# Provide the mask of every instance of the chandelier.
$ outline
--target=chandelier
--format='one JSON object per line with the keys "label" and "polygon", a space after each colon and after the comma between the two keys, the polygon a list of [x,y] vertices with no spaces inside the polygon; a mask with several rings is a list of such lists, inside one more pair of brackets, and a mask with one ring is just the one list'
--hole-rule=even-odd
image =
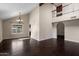
{"label": "chandelier", "polygon": [[17,20],[15,21],[20,24],[24,22],[23,21],[21,18],[21,12],[19,12],[19,15]]}

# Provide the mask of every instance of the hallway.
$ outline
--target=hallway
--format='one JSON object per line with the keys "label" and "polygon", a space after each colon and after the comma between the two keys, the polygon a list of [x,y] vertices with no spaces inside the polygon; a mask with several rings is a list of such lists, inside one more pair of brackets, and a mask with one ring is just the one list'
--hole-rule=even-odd
{"label": "hallway", "polygon": [[6,40],[2,40],[4,41],[0,44],[0,55],[5,56],[73,56],[77,55],[75,56],[79,55],[79,43],[76,43],[67,41],[61,42],[63,41],[59,42],[61,41],[57,41],[54,39],[50,39],[38,42],[35,40],[26,39],[24,40],[15,39],[11,40],[10,39]]}

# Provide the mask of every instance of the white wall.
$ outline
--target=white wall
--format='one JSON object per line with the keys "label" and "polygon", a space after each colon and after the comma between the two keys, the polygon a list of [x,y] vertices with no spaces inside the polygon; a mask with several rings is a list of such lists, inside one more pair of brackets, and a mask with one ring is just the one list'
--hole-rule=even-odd
{"label": "white wall", "polygon": [[[39,38],[40,36],[40,41],[43,40],[51,38],[57,38],[57,23],[50,24],[53,22],[51,21],[55,19],[52,18],[52,12],[50,12],[54,9],[52,8],[56,9],[55,8],[52,4],[45,4],[41,6],[40,9],[40,18],[39,16],[40,20],[40,26],[39,30],[40,28],[40,32],[39,36],[40,34]],[[65,40],[69,41],[78,42],[79,42],[79,18],[78,20],[74,19],[73,21],[71,18],[71,21],[63,21],[63,22],[65,25]],[[64,15],[62,19],[66,18]],[[61,18],[58,19],[57,17],[57,20],[61,20]],[[78,15],[77,12],[76,15]],[[73,15],[75,15],[74,13]],[[77,7],[76,6],[76,8],[77,8]],[[69,13],[69,15],[70,15],[70,14]]]}
{"label": "white wall", "polygon": [[[53,17],[53,20],[51,21],[55,22],[66,21],[71,20],[75,20],[75,18],[78,19],[79,17],[79,6],[78,8],[79,4],[79,3],[65,3],[61,4],[64,6],[67,5],[69,6],[63,7],[62,12],[63,15],[59,17]],[[54,15],[56,15],[55,13]],[[75,12],[72,12],[73,11]],[[65,14],[64,15],[64,13],[65,13]]]}
{"label": "white wall", "polygon": [[51,38],[53,38],[53,34],[54,36],[53,32],[54,30],[52,24],[52,12],[55,8],[55,6],[51,4],[45,3],[47,4],[45,4],[41,6],[40,7],[40,18],[39,16],[40,20],[40,41],[43,40]]}
{"label": "white wall", "polygon": [[29,28],[29,24],[31,24],[31,38],[34,39],[38,40],[39,42],[39,6],[35,6],[37,7],[35,8],[27,15],[22,15],[22,17],[21,17],[24,21],[23,30],[23,34],[12,34],[11,31],[11,26],[12,22],[16,22],[16,18],[18,17],[11,18],[7,20],[4,20],[3,23],[3,32],[4,30],[3,35],[4,39],[16,38],[23,37],[27,37],[28,36]]}
{"label": "white wall", "polygon": [[[51,20],[59,22],[62,20],[65,25],[65,40],[69,41],[78,42],[79,42],[79,11],[77,11],[72,13],[71,13],[58,17],[54,19],[54,18]],[[64,8],[63,14],[64,13],[74,10],[78,10],[79,9],[78,4],[79,6],[79,3],[74,3],[69,6]],[[54,28],[52,29],[55,29],[53,33],[54,33],[54,37],[57,38],[57,27],[56,29],[57,23],[55,23],[53,24]],[[73,19],[70,17],[75,16],[76,16],[76,20],[75,18]],[[64,5],[64,4],[63,3],[63,5]],[[78,20],[77,21],[77,19],[78,19]],[[64,22],[64,20],[65,20],[65,21]],[[66,22],[66,20],[67,20],[67,21]],[[71,21],[68,21],[69,20]]]}
{"label": "white wall", "polygon": [[[47,4],[49,3],[45,4],[39,7],[38,5],[34,10],[33,9],[30,13],[29,18],[30,21],[28,22],[27,20],[28,24],[31,24],[31,38],[34,39],[38,40],[39,41],[51,38],[57,38],[57,23],[53,23],[52,25],[52,20],[54,20],[52,17],[52,12],[55,8],[55,6],[51,4]],[[67,21],[63,22],[65,25],[65,40],[77,42],[79,42],[79,20],[76,20],[72,21]],[[8,30],[6,27],[5,31],[7,29]],[[11,37],[10,35],[9,37]],[[63,17],[64,19],[64,16]],[[7,25],[8,27],[8,24]]]}
{"label": "white wall", "polygon": [[29,17],[30,21],[29,23],[31,24],[31,38],[34,39],[38,40],[39,42],[39,6],[37,6],[30,14],[30,19]]}
{"label": "white wall", "polygon": [[[79,44],[79,18],[78,20],[68,21],[63,22],[65,26],[65,31],[64,29],[65,33],[65,40],[74,42],[78,42]],[[53,26],[53,31],[54,29],[53,34],[54,32],[53,38],[57,38],[57,23],[54,23]]]}
{"label": "white wall", "polygon": [[21,17],[23,21],[23,32],[20,34],[12,34],[11,29],[12,24],[13,24],[17,21],[15,20],[19,17],[14,17],[3,21],[3,39],[8,39],[15,38],[26,37],[30,35],[28,35],[29,29],[29,15],[28,14],[26,15],[27,14],[21,16]]}
{"label": "white wall", "polygon": [[79,42],[79,18],[78,20],[66,22],[64,22],[65,26],[65,40],[76,42]]}
{"label": "white wall", "polygon": [[[74,42],[78,42],[79,44],[79,18],[78,20],[68,21],[63,22],[65,26],[65,31],[64,29],[65,33],[65,40]],[[59,23],[54,23],[53,26],[53,30],[55,30],[51,33],[55,34],[53,36],[53,38],[57,38],[57,24]]]}

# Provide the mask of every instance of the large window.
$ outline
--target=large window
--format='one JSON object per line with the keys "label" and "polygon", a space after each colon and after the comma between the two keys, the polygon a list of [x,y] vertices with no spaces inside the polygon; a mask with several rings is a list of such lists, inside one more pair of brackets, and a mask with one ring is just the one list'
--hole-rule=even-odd
{"label": "large window", "polygon": [[13,24],[11,28],[12,35],[13,34],[17,34],[22,33],[22,25],[20,24],[16,25],[18,24]]}

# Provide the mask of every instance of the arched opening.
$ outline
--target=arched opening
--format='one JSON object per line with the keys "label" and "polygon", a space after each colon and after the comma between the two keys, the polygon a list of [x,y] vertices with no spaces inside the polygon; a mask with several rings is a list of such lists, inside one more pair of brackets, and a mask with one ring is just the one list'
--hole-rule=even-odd
{"label": "arched opening", "polygon": [[64,23],[60,22],[57,24],[57,50],[59,54],[60,52],[62,56],[63,55],[65,50],[64,45],[64,39],[65,35],[63,34],[65,34],[64,29],[65,31],[65,27]]}
{"label": "arched opening", "polygon": [[57,40],[60,41],[64,41],[64,33],[65,35],[64,30],[64,23],[60,22],[57,24]]}

